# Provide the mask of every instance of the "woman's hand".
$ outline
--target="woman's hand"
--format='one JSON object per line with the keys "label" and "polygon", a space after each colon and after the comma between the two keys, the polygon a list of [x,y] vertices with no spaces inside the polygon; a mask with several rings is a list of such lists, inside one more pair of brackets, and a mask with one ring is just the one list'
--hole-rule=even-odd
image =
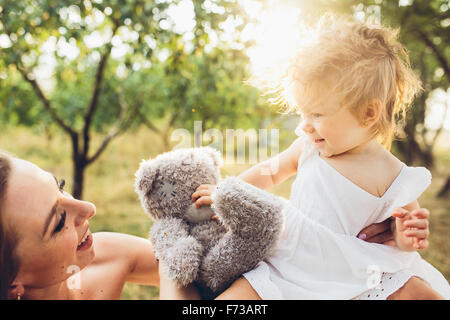
{"label": "woman's hand", "polygon": [[392,217],[380,223],[373,224],[365,228],[358,234],[358,238],[368,242],[383,244],[387,245],[396,246],[403,250],[411,251],[424,249],[428,247],[428,240],[429,230],[428,228],[429,224],[428,219],[429,213],[427,209],[421,208],[410,211],[400,208],[393,212]]}
{"label": "woman's hand", "polygon": [[395,219],[389,218],[382,222],[373,224],[361,230],[357,237],[360,239],[369,242],[374,243],[396,246],[395,240],[392,231],[393,227],[394,229]]}
{"label": "woman's hand", "polygon": [[406,251],[410,251],[426,249],[428,247],[429,225],[428,219],[429,215],[429,211],[423,207],[415,210],[409,211],[402,208],[397,208],[392,215],[395,219],[395,228],[393,232],[396,243],[399,248]]}

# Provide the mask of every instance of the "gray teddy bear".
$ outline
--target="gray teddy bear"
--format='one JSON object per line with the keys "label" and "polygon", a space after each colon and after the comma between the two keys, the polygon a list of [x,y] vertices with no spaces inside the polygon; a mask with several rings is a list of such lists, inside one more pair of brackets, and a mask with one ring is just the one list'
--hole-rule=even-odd
{"label": "gray teddy bear", "polygon": [[[258,263],[269,255],[281,233],[283,221],[283,200],[236,177],[230,177],[220,180],[219,169],[223,163],[221,154],[213,148],[207,147],[178,149],[161,154],[154,159],[143,161],[136,173],[135,188],[145,212],[155,221],[149,233],[156,257],[162,262],[160,266],[168,277],[183,287],[194,281],[204,299],[216,296],[242,274],[254,268]],[[196,204],[191,202],[191,196],[200,184],[213,184],[218,186],[212,195],[213,205],[196,208]],[[212,214],[217,215],[219,221],[211,219]]]}

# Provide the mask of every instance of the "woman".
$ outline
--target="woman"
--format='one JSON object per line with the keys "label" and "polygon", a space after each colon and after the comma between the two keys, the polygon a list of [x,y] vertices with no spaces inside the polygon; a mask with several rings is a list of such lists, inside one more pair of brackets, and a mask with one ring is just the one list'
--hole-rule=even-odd
{"label": "woman", "polygon": [[[89,218],[95,215],[96,209],[93,203],[76,200],[61,189],[53,175],[26,161],[0,154],[0,247],[1,263],[0,270],[0,298],[18,299],[119,299],[124,283],[128,281],[150,285],[159,285],[158,266],[149,241],[133,236],[115,233],[101,233],[91,234],[89,230]],[[68,280],[72,273],[81,271]]]}
{"label": "woman", "polygon": [[[95,215],[96,209],[92,203],[75,199],[65,192],[52,174],[27,161],[16,158],[0,152],[0,299],[119,299],[124,285],[127,281],[142,284],[156,286],[160,284],[158,265],[150,242],[146,239],[118,233],[89,233],[89,219]],[[194,287],[189,287],[182,289],[176,288],[172,282],[164,277],[161,280],[161,297],[174,299],[187,297],[194,298],[198,297]],[[367,236],[367,240],[382,243],[391,239],[392,235],[389,231],[389,221],[363,229]],[[239,279],[220,297],[225,298],[257,298],[249,285],[245,283],[245,279]]]}

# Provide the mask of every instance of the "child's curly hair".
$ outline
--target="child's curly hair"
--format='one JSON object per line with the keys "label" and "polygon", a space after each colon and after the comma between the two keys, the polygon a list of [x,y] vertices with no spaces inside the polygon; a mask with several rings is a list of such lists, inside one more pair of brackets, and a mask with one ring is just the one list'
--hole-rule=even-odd
{"label": "child's curly hair", "polygon": [[[297,111],[299,107],[306,107],[310,109],[320,102],[320,98],[332,94],[337,96],[342,105],[348,106],[354,115],[362,122],[367,106],[375,100],[383,106],[380,118],[374,129],[374,136],[388,149],[404,121],[407,108],[412,103],[414,96],[422,90],[421,83],[417,75],[412,70],[406,49],[397,41],[398,31],[377,25],[370,25],[341,18],[328,14],[322,17],[313,29],[304,29],[305,41],[301,46],[291,65],[280,83],[278,89],[283,91],[276,101],[283,102],[288,112]],[[290,89],[296,92],[296,104],[289,103],[285,94]],[[323,92],[324,87],[332,92]]]}

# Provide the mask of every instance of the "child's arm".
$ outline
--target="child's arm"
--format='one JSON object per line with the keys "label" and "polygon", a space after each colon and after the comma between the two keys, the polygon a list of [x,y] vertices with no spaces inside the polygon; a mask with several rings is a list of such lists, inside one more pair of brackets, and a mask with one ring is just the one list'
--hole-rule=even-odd
{"label": "child's arm", "polygon": [[[267,189],[282,182],[297,172],[298,159],[299,159],[303,146],[302,138],[297,138],[288,148],[276,156],[258,164],[250,168],[237,177],[261,189]],[[202,205],[211,205],[212,203],[211,195],[215,189],[215,185],[203,184],[198,187],[196,191],[192,195],[192,202],[196,201],[196,206],[199,207]]]}
{"label": "child's arm", "polygon": [[424,249],[428,247],[428,241],[427,239],[429,235],[428,222],[429,211],[424,208],[420,208],[419,203],[415,201],[404,207],[396,209],[392,215],[395,219],[395,223],[393,223],[393,230],[392,230],[397,247],[405,251],[412,251]]}
{"label": "child's arm", "polygon": [[237,177],[240,178],[246,182],[262,189],[267,189],[279,184],[297,172],[298,161],[303,147],[303,143],[301,138],[297,138],[288,148],[276,156],[258,164],[250,168]]}

